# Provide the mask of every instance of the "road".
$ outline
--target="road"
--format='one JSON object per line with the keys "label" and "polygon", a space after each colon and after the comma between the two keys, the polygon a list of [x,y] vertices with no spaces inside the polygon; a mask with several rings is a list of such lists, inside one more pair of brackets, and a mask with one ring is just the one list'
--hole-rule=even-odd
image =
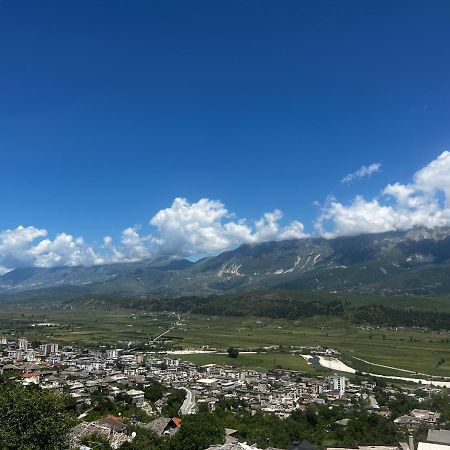
{"label": "road", "polygon": [[[450,381],[440,381],[432,379],[422,379],[416,378],[402,377],[391,375],[386,375],[376,374],[368,372],[362,372],[363,374],[370,375],[375,377],[389,379],[405,381],[411,382],[424,385],[430,385],[439,387],[450,388]],[[323,367],[333,370],[343,372],[351,373],[355,373],[357,371],[355,369],[345,364],[338,359],[333,357],[328,357],[318,356],[319,364]],[[313,356],[309,355],[302,355],[302,357],[308,361]]]}
{"label": "road", "polygon": [[188,389],[183,387],[182,389],[186,391],[186,397],[179,411],[182,415],[186,415],[193,414],[194,410],[195,402],[195,398],[192,392]]}
{"label": "road", "polygon": [[166,334],[174,328],[169,328],[169,329],[162,333],[158,336],[150,341],[154,343],[155,342],[160,338]]}

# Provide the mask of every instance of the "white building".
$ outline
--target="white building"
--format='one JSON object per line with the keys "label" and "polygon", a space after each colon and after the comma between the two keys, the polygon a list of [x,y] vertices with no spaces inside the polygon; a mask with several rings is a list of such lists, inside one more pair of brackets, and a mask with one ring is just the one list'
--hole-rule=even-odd
{"label": "white building", "polygon": [[168,368],[175,368],[179,366],[179,362],[181,362],[177,359],[167,358],[165,358],[165,362]]}
{"label": "white building", "polygon": [[329,387],[330,389],[339,393],[339,396],[341,396],[345,393],[346,383],[346,378],[344,377],[338,376],[334,376],[329,378]]}
{"label": "white building", "polygon": [[26,351],[28,348],[28,342],[26,338],[20,338],[18,341],[18,346],[19,350],[21,350]]}
{"label": "white building", "polygon": [[106,354],[107,358],[109,358],[114,359],[118,357],[118,349],[108,349],[107,351],[106,349]]}
{"label": "white building", "polygon": [[58,344],[52,343],[48,344],[46,344],[40,345],[39,349],[41,354],[45,356],[50,355],[52,355],[58,353],[59,348]]}
{"label": "white building", "polygon": [[50,343],[52,344],[48,344],[49,352],[50,354],[54,354],[58,353],[59,347],[60,346],[56,343]]}

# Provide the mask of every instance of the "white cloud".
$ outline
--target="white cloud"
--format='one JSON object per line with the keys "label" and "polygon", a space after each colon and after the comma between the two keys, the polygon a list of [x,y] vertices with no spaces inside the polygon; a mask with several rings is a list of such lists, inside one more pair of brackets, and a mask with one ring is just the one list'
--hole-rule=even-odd
{"label": "white cloud", "polygon": [[[393,209],[389,206],[384,206],[376,199],[368,201],[358,195],[351,204],[346,206],[333,199],[327,202],[320,215],[315,225],[320,234],[326,237],[332,237],[340,235],[349,235],[388,231],[394,229],[393,217],[394,213]],[[331,226],[331,231],[328,227]]]}
{"label": "white cloud", "polygon": [[425,194],[434,194],[438,191],[442,191],[445,195],[446,199],[446,206],[450,208],[450,151],[444,151],[441,155],[415,174],[414,179],[414,186]]}
{"label": "white cloud", "polygon": [[122,231],[120,245],[118,246],[113,245],[112,237],[111,239],[108,235],[104,240],[104,244],[107,250],[105,258],[109,263],[138,261],[153,256],[152,247],[152,239],[151,235],[142,237],[139,234],[139,227],[135,226],[136,227],[130,227]]}
{"label": "white cloud", "polygon": [[136,261],[158,255],[181,256],[186,257],[213,254],[236,247],[241,244],[304,237],[304,227],[300,222],[294,221],[284,227],[280,223],[284,214],[278,210],[266,213],[258,220],[254,222],[235,218],[220,201],[204,198],[195,203],[189,203],[185,198],[176,198],[170,207],[157,212],[150,221],[155,230],[154,234],[140,234],[140,226],[129,227],[122,231],[120,241],[116,245],[111,236],[104,236],[102,246],[87,245],[81,237],[76,238],[66,233],[59,234],[53,239],[48,238],[48,230],[22,226],[0,232],[0,274],[17,267],[50,267],[68,265],[93,265],[97,264]]}
{"label": "white cloud", "polygon": [[88,265],[101,263],[103,260],[97,256],[92,247],[85,245],[83,238],[74,238],[73,236],[63,233],[58,235],[52,240],[47,238],[48,231],[44,229],[39,229],[32,226],[26,227],[20,226],[14,229],[8,229],[0,232],[0,264],[3,272],[18,267],[50,267],[58,265]]}
{"label": "white cloud", "polygon": [[334,199],[329,200],[322,209],[315,225],[319,233],[327,237],[331,237],[339,235],[350,235],[397,230],[404,230],[419,226],[431,228],[450,225],[450,152],[445,151],[437,158],[414,174],[412,182],[407,184],[396,183],[387,185],[383,190],[380,197],[368,200],[358,195],[350,204],[345,205]]}
{"label": "white cloud", "polygon": [[369,177],[373,174],[379,172],[381,169],[381,163],[373,163],[367,166],[364,165],[354,172],[346,175],[346,176],[341,179],[341,183],[350,183],[357,180],[365,177]]}
{"label": "white cloud", "polygon": [[274,240],[305,237],[304,228],[300,222],[295,221],[284,227],[279,223],[283,215],[281,211],[277,210],[264,214],[262,218],[253,223],[249,223],[246,219],[235,220],[222,202],[205,198],[201,199],[196,203],[189,203],[185,198],[176,198],[171,207],[160,211],[150,220],[150,224],[157,228],[157,234],[152,240],[159,252],[166,254],[184,256],[204,254],[210,254],[233,248],[243,243],[251,243]]}
{"label": "white cloud", "polygon": [[[303,224],[297,220],[282,225],[283,213],[278,210],[264,213],[259,219],[252,221],[242,218],[236,218],[221,201],[204,198],[192,204],[184,198],[176,198],[171,206],[156,213],[149,222],[154,232],[142,232],[138,226],[129,227],[122,231],[120,241],[116,244],[111,236],[104,236],[102,245],[89,245],[81,238],[62,232],[53,238],[48,236],[48,230],[31,226],[0,231],[0,274],[17,267],[49,267],[67,265],[88,265],[119,262],[135,261],[159,255],[180,256],[184,257],[214,254],[236,247],[244,243],[256,243],[271,240],[301,238],[306,236]],[[333,197],[327,200],[315,222],[315,228],[318,234],[328,237],[409,229],[416,226],[434,227],[450,225],[450,152],[445,152],[415,173],[410,183],[393,183],[386,186],[376,198],[368,199],[357,195],[349,204],[343,204]],[[380,168],[370,169],[372,165],[365,168],[357,177],[373,173]]]}

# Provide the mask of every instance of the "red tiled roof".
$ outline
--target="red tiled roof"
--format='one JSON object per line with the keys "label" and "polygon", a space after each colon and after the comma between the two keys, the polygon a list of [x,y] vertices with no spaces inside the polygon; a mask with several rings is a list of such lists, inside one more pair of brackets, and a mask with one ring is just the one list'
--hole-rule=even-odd
{"label": "red tiled roof", "polygon": [[123,422],[123,417],[111,415],[107,416],[107,418],[109,418],[117,420]]}
{"label": "red tiled roof", "polygon": [[34,373],[25,373],[21,374],[22,379],[23,378],[27,378],[38,377],[40,376],[40,373],[36,372],[32,372]]}
{"label": "red tiled roof", "polygon": [[172,421],[178,428],[181,424],[181,419],[176,417],[174,417],[173,416]]}

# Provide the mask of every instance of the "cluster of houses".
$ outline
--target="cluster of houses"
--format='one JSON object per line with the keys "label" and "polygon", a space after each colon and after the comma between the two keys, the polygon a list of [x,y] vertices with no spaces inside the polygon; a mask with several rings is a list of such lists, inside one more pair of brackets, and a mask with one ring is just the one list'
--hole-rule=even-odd
{"label": "cluster of houses", "polygon": [[[68,393],[79,407],[81,420],[92,407],[93,395],[99,389],[112,399],[122,395],[148,415],[155,418],[152,422],[142,425],[161,435],[176,433],[182,421],[177,417],[161,417],[167,396],[153,403],[146,401],[144,389],[156,381],[168,388],[184,389],[186,395],[178,415],[182,417],[196,412],[201,405],[213,412],[220,398],[243,400],[251,412],[264,411],[286,419],[294,410],[305,410],[310,403],[348,406],[350,411],[355,400],[361,401],[375,414],[386,415],[390,413],[379,406],[374,395],[375,383],[367,380],[355,385],[342,375],[320,376],[307,376],[299,372],[280,369],[264,372],[237,369],[230,366],[214,364],[200,366],[178,359],[173,355],[124,349],[79,349],[69,346],[60,346],[56,343],[36,343],[32,346],[24,337],[13,341],[0,337],[0,374],[13,378],[25,385],[32,383],[40,385],[44,389]],[[82,421],[73,429],[72,440],[74,448],[79,448],[82,437],[94,434],[101,434],[109,439],[112,448],[118,448],[125,442],[134,439],[124,418],[111,416],[94,421]],[[439,424],[439,414],[431,411],[417,409],[396,419],[394,423],[411,433],[423,425],[435,431]],[[211,450],[228,450],[254,448],[238,442],[234,435],[237,430],[227,430],[227,443],[222,446],[211,447]],[[399,450],[450,450],[450,446],[443,448],[433,446],[445,444],[433,442],[428,447],[426,442],[417,449],[400,447]],[[384,393],[393,396],[400,391],[398,387],[387,387]],[[393,448],[365,447],[359,450],[398,450]],[[308,450],[309,443],[303,442],[295,449]],[[412,389],[402,388],[402,392],[414,395]],[[431,393],[437,392],[437,388],[423,387]],[[346,426],[345,418],[340,425]]]}
{"label": "cluster of houses", "polygon": [[[401,442],[396,446],[373,445],[369,446],[341,447],[329,447],[325,450],[450,450],[450,430],[434,430],[430,429],[426,439],[416,445],[411,435],[408,442]],[[226,443],[223,445],[215,445],[208,448],[207,450],[261,450],[254,446],[247,445],[246,443],[235,442],[233,443]],[[305,440],[302,441],[291,446],[288,450],[316,450],[312,444]],[[265,450],[282,450],[270,447]]]}
{"label": "cluster of houses", "polygon": [[427,410],[419,409],[414,409],[409,413],[401,416],[395,419],[394,422],[396,424],[405,427],[411,434],[420,428],[420,427],[425,426],[428,428],[433,429],[439,424],[440,413],[435,412]]}
{"label": "cluster of houses", "polygon": [[5,348],[6,355],[7,360],[19,362],[32,362],[39,361],[43,358],[48,359],[51,364],[57,363],[57,359],[51,358],[59,353],[59,345],[56,343],[40,344],[33,348],[26,338],[21,338],[15,340],[9,341],[4,336],[0,340],[0,346]]}

